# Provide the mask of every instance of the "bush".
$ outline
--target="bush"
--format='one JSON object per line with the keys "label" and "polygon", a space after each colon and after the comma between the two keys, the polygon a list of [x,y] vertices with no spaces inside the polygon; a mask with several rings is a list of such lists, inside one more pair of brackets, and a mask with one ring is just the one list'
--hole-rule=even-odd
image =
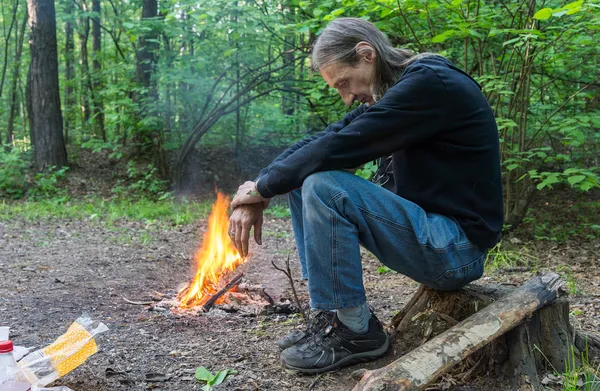
{"label": "bush", "polygon": [[138,169],[134,161],[129,161],[127,170],[128,180],[119,180],[113,189],[113,193],[118,196],[124,196],[136,198],[142,198],[146,197],[153,199],[164,200],[172,196],[168,189],[169,181],[159,179],[157,169],[153,164],[148,164],[144,170]]}
{"label": "bush", "polygon": [[16,148],[7,149],[0,147],[0,197],[16,199],[24,196],[28,187],[27,178],[27,167],[25,154]]}

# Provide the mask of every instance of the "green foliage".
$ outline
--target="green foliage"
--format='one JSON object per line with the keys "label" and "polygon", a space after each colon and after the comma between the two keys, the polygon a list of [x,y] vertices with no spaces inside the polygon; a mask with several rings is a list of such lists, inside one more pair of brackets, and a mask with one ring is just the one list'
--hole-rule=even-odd
{"label": "green foliage", "polygon": [[552,189],[554,185],[561,184],[566,184],[573,188],[583,191],[588,191],[594,188],[600,188],[600,175],[595,172],[598,170],[597,166],[589,169],[579,168],[571,168],[567,169],[562,172],[542,172],[540,173],[536,170],[531,170],[526,174],[537,183],[537,189],[540,190],[547,188]]}
{"label": "green foliage", "polygon": [[33,185],[27,194],[34,199],[54,197],[65,194],[65,189],[57,186],[61,180],[65,178],[68,167],[57,168],[52,166],[46,171],[35,174],[33,181]]}
{"label": "green foliage", "polygon": [[110,225],[120,220],[139,221],[150,223],[157,222],[173,226],[177,226],[194,223],[199,219],[207,217],[211,207],[212,202],[208,201],[203,203],[191,202],[176,202],[172,200],[155,201],[143,198],[138,200],[122,199],[109,200],[97,198],[78,200],[72,200],[67,197],[56,197],[54,198],[23,202],[17,201],[8,202],[4,201],[0,202],[0,221],[21,220],[28,222],[37,221],[41,219],[72,219],[94,221]]}
{"label": "green foliage", "polygon": [[201,390],[208,391],[212,391],[213,387],[218,385],[222,383],[229,375],[233,375],[237,374],[237,371],[232,369],[228,369],[217,371],[214,375],[204,367],[202,366],[197,368],[195,376],[197,380],[206,383]]}
{"label": "green foliage", "polygon": [[560,265],[556,269],[560,276],[565,280],[570,294],[575,295],[583,292],[578,288],[570,266],[566,265]]}
{"label": "green foliage", "polygon": [[[311,69],[307,56],[315,36],[333,19],[344,16],[360,17],[372,22],[389,36],[394,45],[420,52],[438,52],[475,77],[482,86],[497,119],[500,134],[507,223],[518,226],[532,195],[566,186],[588,193],[599,189],[600,120],[597,59],[600,54],[600,8],[597,1],[487,2],[472,0],[376,0],[354,0],[233,2],[224,0],[159,1],[159,16],[141,19],[141,2],[101,2],[102,50],[99,57],[88,47],[90,75],[85,74],[85,64],[74,62],[76,79],[66,80],[66,58],[81,59],[77,30],[93,13],[70,2],[57,2],[57,39],[60,56],[59,71],[64,119],[70,145],[86,148],[111,159],[121,159],[127,149],[154,159],[152,166],[136,169],[114,189],[120,197],[168,197],[168,187],[157,176],[169,173],[170,152],[176,156],[186,141],[217,147],[233,147],[238,165],[247,147],[274,146],[281,147],[324,128],[347,112],[336,93]],[[0,197],[23,198],[35,184],[35,177],[28,177],[27,160],[20,161],[17,152],[0,152]],[[8,12],[2,20],[7,56],[6,93],[0,95],[2,107],[10,107],[13,71],[17,71],[14,81],[25,80],[29,58],[26,39],[19,69],[15,69],[17,42]],[[13,146],[25,151],[30,145],[25,110],[15,110]],[[137,63],[142,45],[151,52],[151,85],[140,84]],[[42,188],[35,197],[50,195],[61,186],[50,178],[39,177]],[[66,53],[66,22],[74,24],[76,43],[73,53]],[[258,69],[277,70],[254,84],[247,75]],[[367,179],[376,169],[371,162],[357,170],[358,175]],[[25,97],[17,83],[17,107],[25,107]],[[23,21],[26,7],[20,2],[14,20]],[[7,124],[10,110],[0,111],[0,123]],[[238,109],[222,106],[228,102],[246,103]],[[99,110],[104,114],[104,133],[99,130]],[[192,134],[204,123],[206,134]],[[102,108],[95,107],[94,99],[102,100]],[[94,69],[93,60],[99,60],[100,69]]]}
{"label": "green foliage", "polygon": [[595,240],[600,237],[600,227],[597,223],[600,219],[600,203],[596,202],[578,202],[571,204],[567,204],[559,200],[557,195],[554,200],[547,201],[546,204],[536,208],[530,208],[526,216],[523,221],[526,230],[532,233],[533,237],[537,240],[546,240],[560,243],[564,243],[570,240]]}
{"label": "green foliage", "polygon": [[365,164],[354,173],[363,179],[370,180],[377,170],[377,164],[374,162],[369,162]]}
{"label": "green foliage", "polygon": [[12,148],[7,151],[4,147],[0,146],[0,197],[4,197],[14,199],[23,197],[26,191],[28,185],[27,180],[27,164],[22,152],[16,148]]}
{"label": "green foliage", "polygon": [[267,215],[269,215],[276,218],[290,218],[291,214],[290,210],[288,206],[284,204],[280,205],[273,205],[268,207],[264,212]]}
{"label": "green foliage", "polygon": [[94,153],[100,153],[104,151],[109,151],[108,157],[111,159],[119,159],[123,156],[123,152],[122,147],[118,145],[114,145],[113,143],[104,141],[99,139],[92,138],[87,141],[82,143],[81,146],[82,148],[91,150]]}
{"label": "green foliage", "polygon": [[382,266],[380,266],[377,270],[378,274],[394,274],[398,273],[394,270],[384,265]]}
{"label": "green foliage", "polygon": [[508,268],[525,267],[530,267],[534,268],[537,267],[539,260],[535,255],[530,254],[529,250],[525,247],[518,249],[512,249],[503,242],[505,241],[501,241],[488,251],[485,263],[485,269],[489,271]]}
{"label": "green foliage", "polygon": [[134,161],[129,161],[127,168],[128,180],[119,180],[117,184],[113,189],[113,193],[120,197],[126,197],[141,198],[148,197],[154,199],[163,200],[172,198],[172,194],[168,191],[169,181],[158,179],[157,168],[152,164],[148,164],[144,169],[140,170]]}
{"label": "green foliage", "polygon": [[570,346],[570,353],[565,362],[565,369],[563,373],[554,372],[562,379],[562,391],[596,391],[600,385],[599,377],[600,375],[600,363],[594,367],[589,358],[589,353],[586,342],[586,351],[581,353],[580,360],[576,355],[574,346]]}
{"label": "green foliage", "polygon": [[29,158],[29,154],[21,151],[17,148],[0,148],[0,198],[17,199],[27,196],[31,199],[37,199],[61,196],[64,196],[65,190],[59,186],[61,180],[65,179],[66,174],[68,167],[57,168],[53,166],[48,168],[46,171],[30,175],[27,162]]}

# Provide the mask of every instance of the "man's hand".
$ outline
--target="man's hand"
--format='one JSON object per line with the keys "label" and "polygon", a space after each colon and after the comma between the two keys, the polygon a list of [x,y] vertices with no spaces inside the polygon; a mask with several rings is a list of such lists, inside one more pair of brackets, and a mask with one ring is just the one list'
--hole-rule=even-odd
{"label": "man's hand", "polygon": [[262,235],[263,213],[264,208],[262,202],[260,203],[256,203],[241,205],[234,209],[229,221],[229,233],[234,245],[244,258],[248,255],[250,231],[253,226],[254,228],[254,237],[257,244],[262,245]]}
{"label": "man's hand", "polygon": [[263,198],[257,190],[256,183],[251,181],[247,181],[239,187],[237,192],[231,204],[231,208],[234,210],[241,205],[248,205],[261,203],[264,209],[269,205],[269,199]]}

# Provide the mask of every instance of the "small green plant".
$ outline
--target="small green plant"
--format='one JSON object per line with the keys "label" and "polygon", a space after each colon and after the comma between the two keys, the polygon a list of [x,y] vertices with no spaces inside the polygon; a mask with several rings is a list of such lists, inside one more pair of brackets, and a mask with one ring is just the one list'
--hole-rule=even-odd
{"label": "small green plant", "polygon": [[[129,161],[127,171],[128,181],[119,180],[112,191],[118,196],[136,197],[148,197],[159,200],[163,200],[172,198],[172,194],[167,191],[169,182],[158,178],[158,170],[154,165],[150,164],[143,170],[138,169],[134,161]],[[127,186],[124,182],[130,182]]]}
{"label": "small green plant", "polygon": [[594,368],[589,361],[589,354],[586,344],[586,351],[581,353],[581,358],[580,363],[577,358],[573,346],[571,346],[570,354],[568,358],[565,362],[565,372],[559,375],[563,378],[562,391],[595,391],[600,389],[600,381],[598,377],[600,374],[600,364]]}
{"label": "small green plant", "polygon": [[283,231],[276,231],[266,230],[262,232],[265,237],[271,237],[279,239],[283,239],[288,238],[292,235],[290,233]]}
{"label": "small green plant", "polygon": [[365,164],[360,168],[356,170],[355,175],[367,180],[370,180],[377,170],[377,164],[374,162],[369,162]]}
{"label": "small green plant", "polygon": [[386,274],[397,273],[396,271],[384,265],[385,266],[380,266],[377,270],[378,273],[381,274]]}
{"label": "small green plant", "polygon": [[32,198],[36,199],[43,198],[49,198],[62,195],[66,191],[57,186],[59,182],[65,178],[68,167],[57,168],[52,166],[46,171],[38,173],[34,176],[33,185],[27,194]]}
{"label": "small green plant", "polygon": [[570,266],[566,265],[561,265],[557,267],[557,273],[566,281],[568,290],[570,294],[575,295],[582,293],[582,291],[578,288],[575,280],[572,273]]}
{"label": "small green plant", "polygon": [[122,147],[119,144],[115,145],[110,142],[106,142],[100,139],[91,139],[81,144],[81,147],[90,150],[94,153],[99,153],[103,151],[110,151],[108,158],[112,159],[120,159],[123,155]]}
{"label": "small green plant", "polygon": [[229,375],[233,375],[237,374],[237,371],[232,369],[226,369],[221,371],[217,371],[214,375],[203,366],[197,368],[195,376],[198,381],[207,383],[202,388],[203,391],[212,391],[213,387],[218,385],[222,383]]}
{"label": "small green plant", "polygon": [[291,217],[291,213],[289,207],[286,205],[274,205],[265,209],[265,214],[269,215],[276,218],[289,218]]}
{"label": "small green plant", "polygon": [[506,249],[502,241],[488,251],[485,264],[487,269],[497,269],[512,268],[521,266],[528,267],[537,265],[538,258],[533,255],[529,254],[528,250],[524,247],[519,250]]}
{"label": "small green plant", "polygon": [[27,188],[27,163],[23,153],[17,148],[6,149],[0,146],[0,197],[5,197],[13,199],[17,199],[23,197]]}

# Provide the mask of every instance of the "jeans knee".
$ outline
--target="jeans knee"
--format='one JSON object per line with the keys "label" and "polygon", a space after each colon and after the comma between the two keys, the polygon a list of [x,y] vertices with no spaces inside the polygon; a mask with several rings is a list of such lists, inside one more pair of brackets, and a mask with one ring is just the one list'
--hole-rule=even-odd
{"label": "jeans knee", "polygon": [[321,198],[329,194],[331,190],[334,185],[331,174],[327,170],[322,172],[318,172],[310,175],[305,179],[303,183],[302,190],[303,199],[305,200],[309,197],[314,197]]}
{"label": "jeans knee", "polygon": [[326,171],[321,172],[317,172],[310,175],[305,179],[302,186],[303,192],[311,192],[322,187],[330,182],[330,174]]}

